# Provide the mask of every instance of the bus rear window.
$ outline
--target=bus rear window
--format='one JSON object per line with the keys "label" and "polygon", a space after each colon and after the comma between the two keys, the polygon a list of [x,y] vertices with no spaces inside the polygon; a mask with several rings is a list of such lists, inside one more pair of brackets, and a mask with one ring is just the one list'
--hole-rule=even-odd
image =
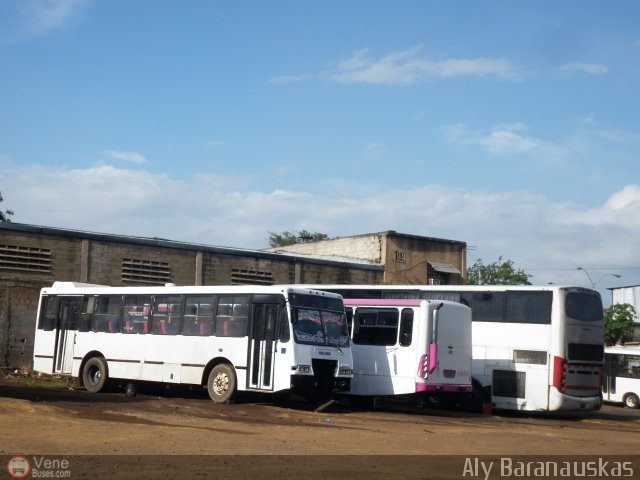
{"label": "bus rear window", "polygon": [[604,346],[599,344],[568,343],[568,361],[590,361],[597,362],[603,360],[604,350]]}
{"label": "bus rear window", "polygon": [[570,292],[566,296],[565,303],[566,315],[571,318],[584,321],[601,322],[603,318],[603,309],[600,296],[592,293]]}

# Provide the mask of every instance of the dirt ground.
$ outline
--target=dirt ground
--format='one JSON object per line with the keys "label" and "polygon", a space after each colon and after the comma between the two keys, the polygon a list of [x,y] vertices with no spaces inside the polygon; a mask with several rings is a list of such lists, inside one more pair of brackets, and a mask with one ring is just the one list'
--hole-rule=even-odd
{"label": "dirt ground", "polygon": [[554,458],[582,455],[603,456],[637,454],[640,443],[640,410],[631,410],[616,406],[606,406],[599,412],[564,415],[534,415],[494,412],[492,416],[445,410],[415,410],[401,404],[366,410],[353,408],[343,400],[320,411],[314,411],[315,405],[273,395],[241,395],[233,404],[214,404],[202,389],[168,390],[161,386],[143,387],[135,397],[127,397],[123,391],[92,394],[70,384],[31,382],[18,378],[0,378],[0,462],[19,454],[35,461],[39,455],[51,458],[73,458],[72,478],[177,478],[246,478],[240,473],[256,478],[329,478],[339,475],[354,478],[460,478],[468,457],[540,456]]}

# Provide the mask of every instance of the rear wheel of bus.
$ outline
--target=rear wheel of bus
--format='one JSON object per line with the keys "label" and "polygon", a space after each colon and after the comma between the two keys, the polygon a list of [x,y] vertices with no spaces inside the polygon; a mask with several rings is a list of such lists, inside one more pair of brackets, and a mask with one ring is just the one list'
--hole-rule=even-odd
{"label": "rear wheel of bus", "polygon": [[209,374],[207,385],[207,390],[210,397],[214,402],[219,403],[227,402],[232,399],[236,392],[236,378],[234,370],[231,365],[224,363],[215,366]]}
{"label": "rear wheel of bus", "polygon": [[624,403],[626,407],[631,408],[638,408],[639,406],[639,397],[632,393],[629,394],[627,394],[624,398]]}
{"label": "rear wheel of bus", "polygon": [[82,372],[82,383],[86,390],[91,393],[97,393],[103,390],[108,380],[108,369],[106,360],[102,357],[91,357],[86,363]]}

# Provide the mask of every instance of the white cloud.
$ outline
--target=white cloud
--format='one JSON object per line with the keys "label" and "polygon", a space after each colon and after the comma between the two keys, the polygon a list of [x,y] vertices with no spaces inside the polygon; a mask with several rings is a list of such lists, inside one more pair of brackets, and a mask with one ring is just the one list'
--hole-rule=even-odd
{"label": "white cloud", "polygon": [[519,122],[511,124],[494,126],[490,131],[470,129],[465,123],[459,123],[440,127],[440,133],[446,142],[459,145],[480,145],[491,155],[502,157],[517,155],[535,155],[546,162],[557,161],[566,157],[567,147],[549,142],[526,134],[527,126]]}
{"label": "white cloud", "polygon": [[336,83],[351,84],[357,83],[407,86],[431,79],[445,79],[465,76],[482,77],[491,77],[506,80],[518,80],[522,78],[522,74],[507,60],[503,59],[477,58],[468,58],[433,60],[421,56],[422,47],[417,47],[408,50],[393,52],[377,59],[370,57],[368,48],[355,51],[348,57],[338,61],[333,69],[321,73],[317,75],[308,74],[275,76],[268,80],[272,84],[287,85],[304,81],[313,78],[322,78]]}
{"label": "white cloud", "polygon": [[299,83],[305,80],[313,77],[312,75],[305,74],[301,75],[285,75],[272,77],[268,82],[279,85],[287,85],[295,83]]}
{"label": "white cloud", "polygon": [[0,17],[4,17],[0,22],[0,33],[0,44],[10,44],[28,40],[33,37],[44,35],[52,31],[63,27],[91,2],[89,0],[21,0],[13,2],[3,2],[0,6]]}
{"label": "white cloud", "polygon": [[433,60],[421,56],[421,46],[405,51],[393,52],[379,59],[370,58],[366,49],[356,51],[349,57],[339,62],[334,70],[325,74],[329,79],[336,82],[349,84],[358,83],[393,85],[410,85],[429,79],[440,79],[467,76],[490,77],[513,80],[520,78],[520,74],[507,60],[480,58]]}
{"label": "white cloud", "polygon": [[485,147],[489,153],[496,155],[520,154],[532,152],[543,144],[540,140],[522,135],[516,131],[506,128],[494,130],[484,137],[479,140],[479,143]]}
{"label": "white cloud", "polygon": [[119,160],[130,163],[139,164],[146,164],[147,162],[146,158],[142,155],[137,152],[118,151],[112,150],[107,150],[103,152],[108,158]]}
{"label": "white cloud", "polygon": [[298,229],[324,232],[332,236],[360,234],[392,229],[404,233],[460,240],[477,247],[469,252],[469,264],[480,258],[491,262],[502,255],[533,275],[536,283],[570,283],[586,285],[584,274],[574,268],[580,265],[591,270],[623,274],[617,285],[640,283],[640,254],[635,239],[640,238],[640,185],[629,185],[612,194],[600,207],[589,209],[565,203],[554,203],[541,196],[526,192],[466,190],[430,185],[409,189],[373,188],[368,192],[361,184],[351,185],[341,181],[320,195],[291,190],[251,191],[243,178],[202,175],[179,181],[143,170],[131,170],[102,165],[86,169],[54,170],[40,167],[0,172],[5,207],[15,211],[14,222],[119,234],[164,238],[214,245],[258,249],[267,246],[268,232]]}
{"label": "white cloud", "polygon": [[600,75],[608,73],[609,69],[607,66],[602,65],[598,64],[578,63],[571,63],[561,67],[561,70],[569,72],[580,72],[585,73],[591,75]]}

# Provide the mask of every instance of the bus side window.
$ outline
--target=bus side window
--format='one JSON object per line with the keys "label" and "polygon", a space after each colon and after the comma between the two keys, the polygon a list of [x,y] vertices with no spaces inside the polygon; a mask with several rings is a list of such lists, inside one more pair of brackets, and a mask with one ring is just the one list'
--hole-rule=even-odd
{"label": "bus side window", "polygon": [[83,299],[77,327],[78,331],[83,332],[87,332],[91,330],[91,324],[92,318],[96,303],[96,296],[85,296]]}
{"label": "bus side window", "polygon": [[398,326],[398,319],[399,315],[397,309],[393,308],[358,308],[354,316],[353,322],[354,328],[353,342],[356,344],[369,345],[390,346],[397,344]]}
{"label": "bus side window", "polygon": [[345,307],[346,318],[348,327],[349,337],[352,338],[353,318],[353,307]]}
{"label": "bus side window", "polygon": [[249,300],[248,296],[221,296],[218,301],[218,306],[215,325],[215,332],[216,336],[231,337],[243,337],[247,335]]}
{"label": "bus side window", "polygon": [[[248,299],[243,303],[234,304],[233,313],[231,317],[230,322],[229,336],[242,337],[247,335],[248,319],[249,303],[248,305]],[[243,299],[239,300],[243,302]]]}
{"label": "bus side window", "polygon": [[412,335],[413,325],[414,313],[413,309],[406,308],[401,311],[399,342],[401,346],[410,346],[412,341]]}
{"label": "bus side window", "polygon": [[92,321],[92,332],[118,332],[122,311],[122,297],[114,295],[105,295],[97,298],[96,304]]}
{"label": "bus side window", "polygon": [[159,296],[155,297],[151,322],[151,334],[176,335],[180,332],[180,326],[182,307],[182,297],[177,295],[172,296]]}
{"label": "bus side window", "polygon": [[285,343],[289,341],[290,339],[289,321],[287,309],[282,307],[280,311],[280,315],[278,329],[278,338],[279,342]]}
{"label": "bus side window", "polygon": [[467,304],[473,309],[473,322],[505,322],[505,292],[475,292],[470,294],[466,293],[461,295],[461,300],[467,300]]}
{"label": "bus side window", "polygon": [[149,318],[151,311],[151,296],[125,296],[123,321],[124,319],[123,332],[126,333],[148,333],[149,329]]}
{"label": "bus side window", "polygon": [[212,334],[213,328],[213,308],[215,297],[211,296],[187,296],[185,300],[185,307],[182,326],[182,335],[189,336],[208,336]]}
{"label": "bus side window", "polygon": [[58,296],[49,296],[47,297],[43,297],[44,304],[41,308],[39,323],[38,328],[42,330],[48,331],[52,331],[54,329],[57,317],[58,309]]}

